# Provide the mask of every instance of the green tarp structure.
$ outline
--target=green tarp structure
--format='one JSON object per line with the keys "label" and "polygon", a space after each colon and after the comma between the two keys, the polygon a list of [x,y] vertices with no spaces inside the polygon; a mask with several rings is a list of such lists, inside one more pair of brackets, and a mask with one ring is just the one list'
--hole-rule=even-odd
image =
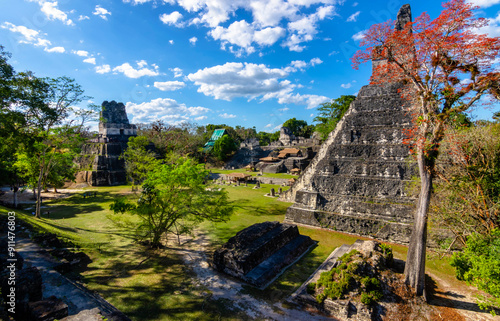
{"label": "green tarp structure", "polygon": [[213,147],[216,141],[226,134],[227,134],[225,129],[216,129],[212,135],[209,141],[204,145],[203,150],[206,152],[210,151]]}

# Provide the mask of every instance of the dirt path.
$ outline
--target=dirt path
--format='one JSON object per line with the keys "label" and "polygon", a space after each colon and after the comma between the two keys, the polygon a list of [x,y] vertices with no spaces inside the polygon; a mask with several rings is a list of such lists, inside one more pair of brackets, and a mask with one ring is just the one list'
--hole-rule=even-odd
{"label": "dirt path", "polygon": [[[451,308],[466,320],[481,321],[500,321],[500,316],[493,316],[489,313],[480,309],[476,302],[475,293],[479,292],[474,287],[458,288],[450,284],[444,280],[429,272],[425,272],[436,282],[437,287],[434,291],[430,304],[439,308],[446,314],[450,307]],[[449,320],[446,316],[442,315],[440,320]]]}
{"label": "dirt path", "polygon": [[[206,235],[198,233],[194,239],[190,239],[177,249],[183,256],[185,263],[191,267],[197,276],[199,284],[207,288],[211,293],[213,299],[226,299],[231,301],[235,307],[242,310],[251,318],[265,320],[336,320],[318,315],[314,315],[302,310],[293,310],[285,308],[279,303],[271,305],[267,302],[255,298],[242,292],[242,284],[234,279],[217,272],[209,265],[207,257],[210,244]],[[478,292],[472,287],[459,289],[434,275],[430,274],[437,287],[434,292],[429,307],[435,311],[434,315],[436,320],[493,321],[500,321],[500,317],[495,317],[479,308],[475,302],[474,293]]]}
{"label": "dirt path", "polygon": [[242,293],[242,284],[231,278],[217,272],[209,265],[207,258],[207,251],[209,244],[206,235],[198,234],[195,238],[188,241],[178,248],[179,253],[181,253],[186,264],[190,266],[196,274],[198,279],[196,282],[210,290],[213,300],[224,299],[230,300],[235,307],[244,311],[251,319],[284,321],[299,320],[317,321],[326,320],[332,321],[336,319],[311,314],[306,311],[288,309],[284,307],[279,303],[271,305],[267,302],[257,299],[250,295]]}

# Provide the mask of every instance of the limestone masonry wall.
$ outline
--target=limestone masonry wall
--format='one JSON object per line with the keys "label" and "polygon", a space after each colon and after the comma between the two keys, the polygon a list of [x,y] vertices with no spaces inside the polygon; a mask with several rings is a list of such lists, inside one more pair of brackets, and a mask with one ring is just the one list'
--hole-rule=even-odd
{"label": "limestone masonry wall", "polygon": [[293,187],[281,196],[282,200],[295,203],[287,211],[285,221],[321,227],[403,243],[407,243],[409,239],[415,200],[406,194],[405,186],[416,172],[414,167],[409,162],[409,147],[403,144],[404,129],[409,127],[411,123],[406,104],[398,90],[402,84],[393,83],[384,85],[369,85],[363,87],[343,118],[321,147],[318,153]]}

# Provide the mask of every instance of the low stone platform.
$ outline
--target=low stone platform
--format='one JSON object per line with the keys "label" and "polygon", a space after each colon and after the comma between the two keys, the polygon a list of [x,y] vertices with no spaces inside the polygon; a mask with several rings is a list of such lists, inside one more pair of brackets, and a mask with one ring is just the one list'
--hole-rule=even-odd
{"label": "low stone platform", "polygon": [[239,232],[220,248],[214,252],[213,263],[215,268],[220,271],[236,277],[250,284],[260,288],[264,288],[289,266],[295,262],[306,253],[309,248],[316,243],[307,236],[300,235],[297,226],[292,224],[282,224],[276,221],[255,224]]}

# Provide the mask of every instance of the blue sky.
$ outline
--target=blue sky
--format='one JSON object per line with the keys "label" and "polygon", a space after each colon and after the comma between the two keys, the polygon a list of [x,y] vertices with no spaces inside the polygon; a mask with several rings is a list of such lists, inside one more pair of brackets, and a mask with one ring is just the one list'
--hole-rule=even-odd
{"label": "blue sky", "polygon": [[[0,0],[0,42],[12,55],[11,62],[17,71],[31,70],[39,77],[68,76],[75,79],[97,105],[106,99],[125,103],[132,123],[146,123],[160,119],[172,124],[188,121],[200,124],[219,123],[249,127],[255,126],[258,131],[276,131],[286,119],[294,117],[312,123],[318,104],[346,94],[356,94],[368,81],[372,68],[368,64],[355,71],[349,59],[358,48],[359,35],[373,24],[395,18],[400,5],[411,3],[413,18],[425,11],[434,19],[442,9],[440,1],[422,0],[391,0],[387,1],[347,0],[61,0]],[[470,0],[481,7],[481,15],[490,19],[490,25],[484,32],[500,37],[500,0]],[[475,112],[478,118],[488,119],[494,111],[481,109]]]}

